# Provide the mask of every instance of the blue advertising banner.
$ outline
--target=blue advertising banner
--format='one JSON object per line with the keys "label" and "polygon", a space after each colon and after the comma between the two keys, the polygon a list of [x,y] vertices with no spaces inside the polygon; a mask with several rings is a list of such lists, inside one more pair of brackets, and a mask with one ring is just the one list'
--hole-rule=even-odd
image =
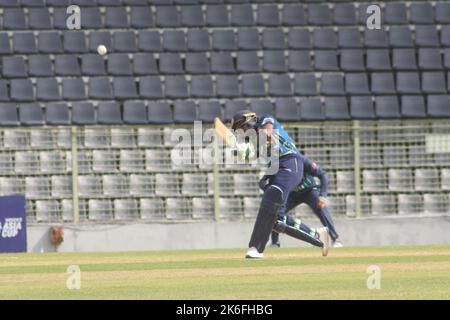
{"label": "blue advertising banner", "polygon": [[14,195],[12,196],[4,196],[0,197],[0,252],[6,253],[7,252],[27,252],[26,225],[26,207],[25,196],[21,195]]}

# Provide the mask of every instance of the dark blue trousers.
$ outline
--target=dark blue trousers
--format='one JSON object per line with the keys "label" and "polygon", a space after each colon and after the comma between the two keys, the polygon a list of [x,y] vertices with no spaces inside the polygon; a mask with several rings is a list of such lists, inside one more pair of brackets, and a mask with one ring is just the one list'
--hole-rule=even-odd
{"label": "dark blue trousers", "polygon": [[[282,219],[286,214],[288,212],[302,203],[306,203],[318,217],[324,226],[328,227],[331,239],[334,241],[339,237],[335,229],[334,223],[332,218],[326,206],[322,208],[317,207],[317,201],[320,196],[319,191],[313,189],[305,192],[291,192],[287,200],[286,204],[284,208],[280,209],[278,219]],[[278,242],[278,235],[275,231],[272,234],[272,242]],[[288,216],[287,223],[288,225],[292,225],[295,223],[293,217]]]}

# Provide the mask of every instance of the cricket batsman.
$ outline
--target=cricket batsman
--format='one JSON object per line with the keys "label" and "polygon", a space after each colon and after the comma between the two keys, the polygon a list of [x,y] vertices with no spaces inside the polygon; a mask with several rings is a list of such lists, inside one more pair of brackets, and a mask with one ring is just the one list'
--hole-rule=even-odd
{"label": "cricket batsman", "polygon": [[[304,169],[302,181],[289,195],[285,208],[281,208],[277,219],[282,221],[288,225],[299,228],[304,228],[304,224],[301,223],[301,220],[286,214],[294,208],[302,203],[306,203],[318,217],[323,225],[328,228],[333,247],[337,248],[343,246],[336,231],[333,220],[327,208],[328,176],[324,170],[314,162],[303,156],[303,167]],[[273,231],[271,237],[272,247],[280,247],[279,237],[279,233]],[[260,187],[264,190],[268,182],[268,177],[263,177],[260,182]],[[317,183],[315,177],[319,178],[320,184]],[[304,232],[311,232],[311,230],[303,229]]]}
{"label": "cricket batsman", "polygon": [[[280,208],[285,208],[286,202],[291,191],[301,183],[303,175],[303,162],[304,156],[299,152],[291,138],[276,119],[270,115],[263,115],[259,116],[255,113],[247,110],[243,110],[235,114],[232,119],[232,128],[238,135],[244,133],[249,130],[254,130],[261,134],[265,134],[267,143],[273,145],[267,150],[274,150],[278,159],[278,170],[275,174],[265,177],[268,182],[265,187],[260,206],[250,240],[246,258],[263,258],[263,253],[272,231],[274,230],[279,233],[285,233],[296,238],[307,242],[315,246],[321,247],[323,256],[328,255],[328,249],[329,235],[326,227],[320,228],[316,230],[311,229],[302,222],[303,226],[301,228],[297,228],[290,226],[283,221],[277,219],[279,214]],[[250,147],[248,143],[237,146],[238,154],[245,157],[249,154],[248,149]],[[307,229],[309,232],[302,231]]]}

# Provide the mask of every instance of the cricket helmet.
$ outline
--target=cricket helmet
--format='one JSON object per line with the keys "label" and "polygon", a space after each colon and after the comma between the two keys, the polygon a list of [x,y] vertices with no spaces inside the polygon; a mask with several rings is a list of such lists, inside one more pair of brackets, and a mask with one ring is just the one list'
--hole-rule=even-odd
{"label": "cricket helmet", "polygon": [[246,130],[254,127],[256,124],[258,120],[256,113],[249,110],[241,110],[235,114],[231,120],[231,125],[233,130],[241,129],[245,131]]}

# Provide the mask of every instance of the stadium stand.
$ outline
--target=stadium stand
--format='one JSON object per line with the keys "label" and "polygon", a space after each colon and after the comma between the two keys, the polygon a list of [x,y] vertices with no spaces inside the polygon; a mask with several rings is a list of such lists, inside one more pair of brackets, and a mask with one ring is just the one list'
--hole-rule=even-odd
{"label": "stadium stand", "polygon": [[[254,198],[258,191],[246,183],[249,172],[259,172],[259,168],[241,169],[220,168],[231,182],[221,185],[219,203],[214,204],[205,177],[210,167],[197,163],[179,174],[171,173],[169,127],[173,124],[191,124],[195,120],[211,123],[216,116],[228,121],[235,111],[245,108],[272,113],[286,125],[296,139],[300,149],[319,163],[338,181],[332,196],[336,212],[351,216],[355,213],[354,178],[349,170],[354,164],[354,137],[359,137],[361,174],[362,214],[448,213],[450,156],[444,152],[426,153],[426,136],[433,133],[450,135],[450,4],[445,1],[381,2],[383,22],[381,31],[365,29],[367,3],[334,0],[324,1],[189,0],[171,1],[146,0],[138,1],[112,0],[63,1],[55,0],[1,1],[0,23],[0,125],[2,150],[0,154],[0,188],[2,195],[18,191],[27,193],[30,221],[71,221],[71,183],[67,180],[71,173],[71,135],[77,134],[80,198],[80,219],[85,221],[141,219],[156,220],[213,219],[216,204],[222,209],[222,218],[255,217]],[[69,3],[81,6],[81,30],[67,30],[65,9]],[[108,47],[108,54],[102,57],[96,53],[100,43]],[[234,185],[234,193],[224,189]]]}

